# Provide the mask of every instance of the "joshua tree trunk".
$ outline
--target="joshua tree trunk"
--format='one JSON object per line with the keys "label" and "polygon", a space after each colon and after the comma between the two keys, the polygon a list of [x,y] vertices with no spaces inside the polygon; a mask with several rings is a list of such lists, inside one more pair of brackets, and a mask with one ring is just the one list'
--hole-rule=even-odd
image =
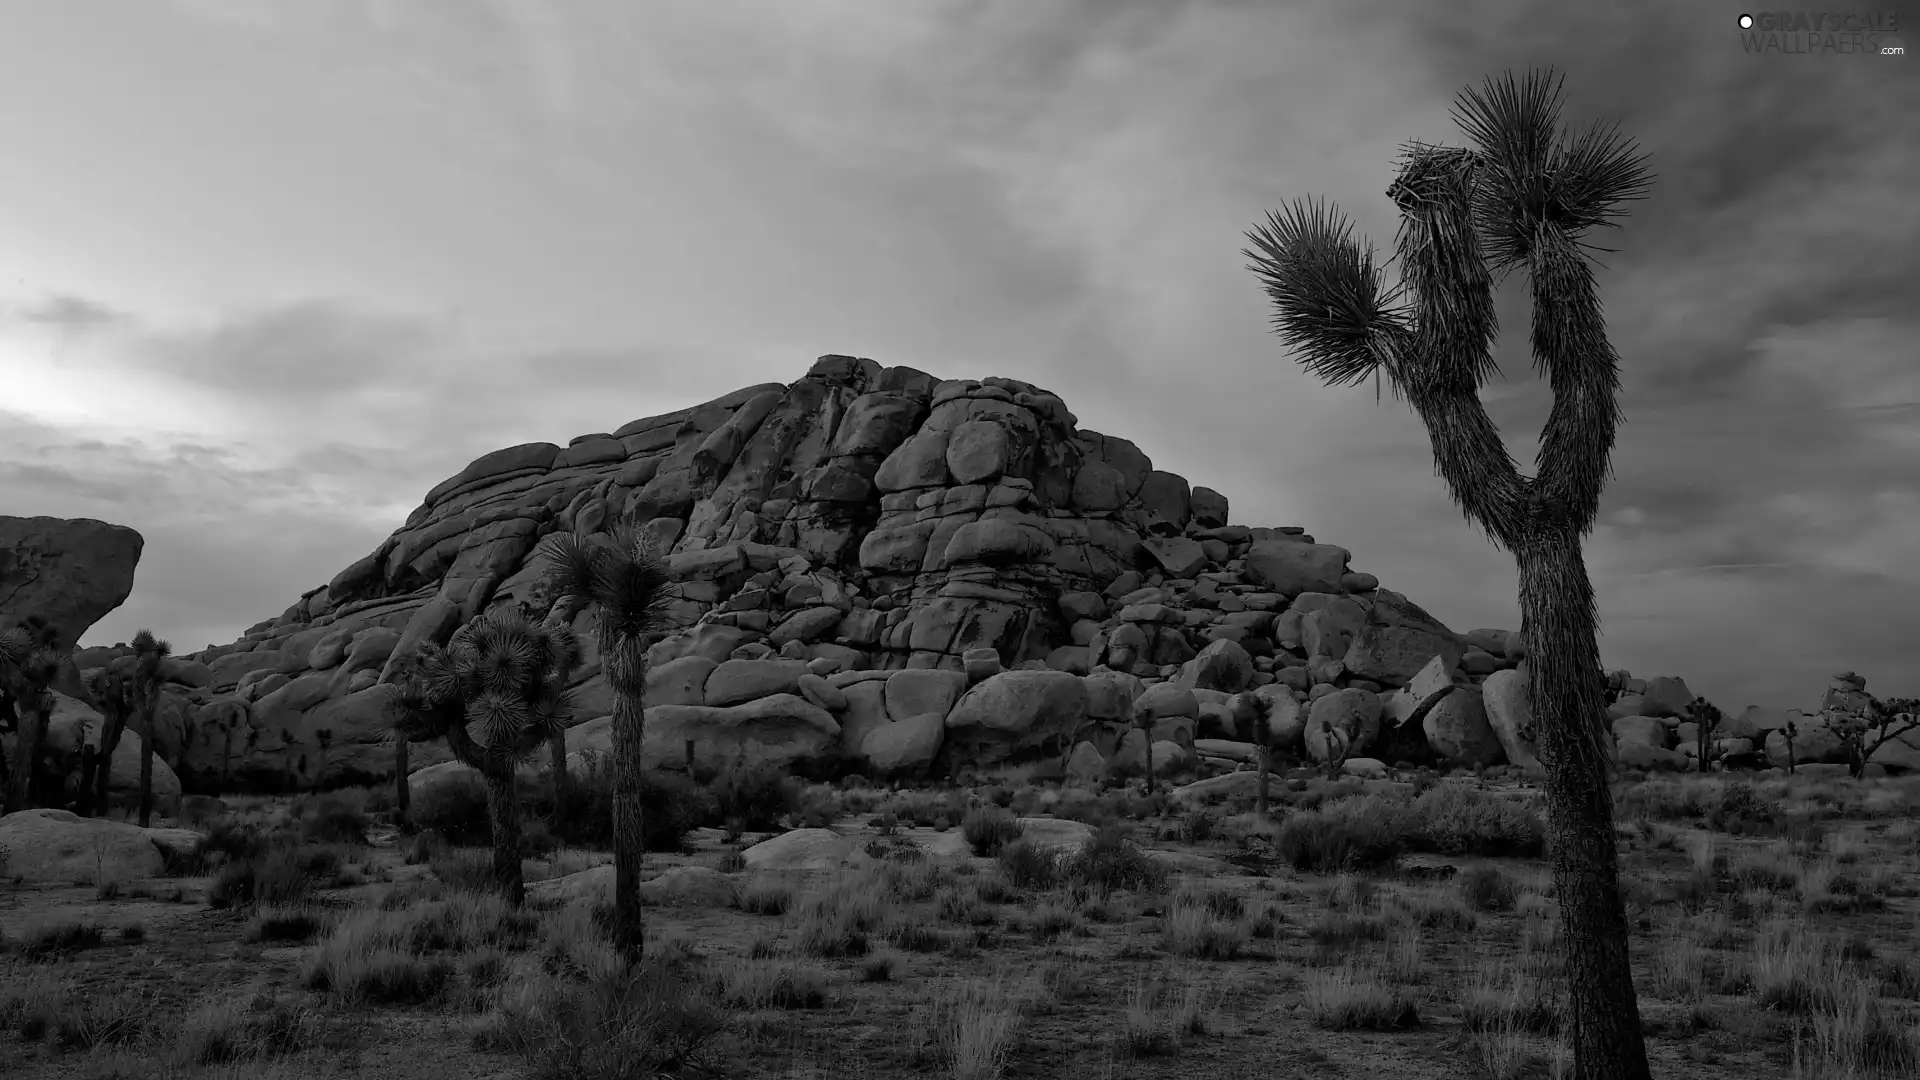
{"label": "joshua tree trunk", "polygon": [[99,751],[97,757],[97,769],[92,779],[94,785],[93,803],[100,815],[106,816],[110,808],[110,796],[112,760],[124,730],[125,718],[113,710],[105,717],[101,734]]}
{"label": "joshua tree trunk", "polygon": [[553,814],[551,824],[557,830],[563,826],[566,818],[569,781],[565,728],[556,728],[549,738],[550,766],[552,777]]}
{"label": "joshua tree trunk", "polygon": [[81,764],[78,783],[75,793],[75,813],[82,817],[94,817],[93,787],[95,774],[99,764],[98,749],[83,742],[81,749]]}
{"label": "joshua tree trunk", "polygon": [[505,765],[490,764],[483,773],[485,779],[493,850],[493,876],[497,887],[511,906],[520,907],[524,902],[524,884],[520,857],[521,833],[519,807],[513,766],[509,763]]}
{"label": "joshua tree trunk", "polygon": [[152,789],[154,752],[152,735],[153,727],[153,711],[149,709],[141,742],[139,785],[139,825],[143,828],[149,827],[153,805],[153,794]]}
{"label": "joshua tree trunk", "polygon": [[[1608,339],[1582,234],[1619,216],[1621,201],[1641,197],[1650,179],[1631,146],[1601,127],[1568,141],[1559,128],[1560,90],[1550,73],[1531,73],[1462,92],[1454,118],[1477,146],[1473,151],[1412,143],[1389,194],[1402,213],[1398,252],[1412,310],[1395,307],[1369,251],[1362,251],[1339,214],[1302,202],[1249,235],[1261,251],[1247,251],[1276,309],[1275,326],[1307,369],[1335,386],[1386,375],[1427,427],[1436,467],[1464,514],[1517,559],[1531,709],[1545,765],[1554,878],[1561,904],[1576,1080],[1647,1080],[1650,1076],[1630,970],[1603,742],[1605,679],[1598,662],[1597,615],[1579,544],[1595,523],[1620,417],[1618,359]],[[1477,395],[1495,369],[1490,351],[1496,328],[1491,275],[1525,266],[1533,305],[1532,346],[1537,368],[1549,381],[1554,400],[1540,443],[1536,477],[1522,476]]]}
{"label": "joshua tree trunk", "polygon": [[31,808],[45,731],[45,718],[43,712],[20,700],[16,703],[17,717],[16,751],[8,779],[6,806],[7,813]]}
{"label": "joshua tree trunk", "polygon": [[403,735],[396,733],[395,744],[396,824],[404,826],[409,822],[410,802],[409,769],[409,740]]}
{"label": "joshua tree trunk", "polygon": [[1598,1077],[1648,1076],[1628,948],[1628,926],[1620,889],[1604,733],[1604,683],[1599,662],[1593,594],[1576,535],[1564,529],[1518,551],[1523,634],[1527,644],[1528,701],[1533,712],[1545,778],[1552,874],[1561,905],[1570,1039],[1576,1050],[1601,1046],[1618,1055],[1606,1071],[1590,1070],[1583,1075]]}

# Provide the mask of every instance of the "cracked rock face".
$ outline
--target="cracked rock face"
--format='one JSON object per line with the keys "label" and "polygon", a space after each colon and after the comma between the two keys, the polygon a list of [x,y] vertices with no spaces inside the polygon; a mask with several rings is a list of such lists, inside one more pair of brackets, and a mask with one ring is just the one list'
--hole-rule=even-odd
{"label": "cracked rock face", "polygon": [[[1434,663],[1463,684],[1514,665],[1503,630],[1460,636],[1299,528],[1232,525],[1227,497],[1160,469],[1130,440],[1082,429],[1061,397],[1012,379],[951,380],[851,356],[825,356],[795,383],[754,385],[700,405],[556,443],[529,443],[488,453],[439,485],[382,545],[238,640],[192,657],[199,685],[178,687],[180,722],[157,737],[188,789],[213,783],[309,784],[319,769],[344,781],[376,779],[392,767],[373,685],[424,641],[443,641],[460,622],[502,603],[546,604],[532,552],[543,535],[564,530],[586,534],[633,522],[666,553],[675,577],[672,633],[650,650],[648,754],[662,765],[704,756],[781,762],[803,771],[949,771],[1017,762],[1124,759],[1134,700],[1163,681],[1194,697],[1194,712],[1150,719],[1156,770],[1199,767],[1194,733],[1236,726],[1226,702],[1242,692],[1288,695],[1274,728],[1299,743],[1312,702],[1334,692],[1356,717],[1399,688]],[[599,749],[612,699],[600,671],[588,612],[573,616],[588,652],[576,688],[575,750]],[[415,769],[446,761],[444,748],[415,747]],[[1489,756],[1485,737],[1457,739],[1478,759]]]}

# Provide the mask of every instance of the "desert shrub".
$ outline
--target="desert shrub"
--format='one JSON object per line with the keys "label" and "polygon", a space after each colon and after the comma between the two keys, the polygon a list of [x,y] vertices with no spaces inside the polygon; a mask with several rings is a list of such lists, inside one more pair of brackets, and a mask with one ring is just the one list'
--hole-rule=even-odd
{"label": "desert shrub", "polygon": [[211,822],[207,832],[198,838],[191,849],[183,854],[165,846],[160,847],[165,874],[176,877],[195,876],[211,873],[228,863],[253,858],[265,852],[270,842],[268,835],[258,827],[223,817]]}
{"label": "desert shrub", "polygon": [[367,818],[363,811],[348,800],[337,796],[328,796],[303,805],[298,820],[300,838],[311,843],[336,843],[366,845]]}
{"label": "desert shrub", "polygon": [[546,979],[510,983],[503,988],[497,1010],[490,1018],[485,1048],[517,1053],[527,1063],[531,1080],[629,1080],[680,1073],[705,1064],[725,1026],[725,1015],[714,983],[692,979],[677,967],[649,961],[631,973],[612,968],[580,983]]}
{"label": "desert shrub", "polygon": [[408,865],[417,865],[428,864],[448,849],[448,843],[436,830],[426,829],[414,834],[403,855],[404,862]]}
{"label": "desert shrub", "polygon": [[477,772],[460,772],[427,785],[411,800],[410,821],[420,829],[433,829],[449,843],[459,846],[483,845],[490,842],[491,827],[486,804],[485,784]]}
{"label": "desert shrub", "polygon": [[1519,897],[1519,887],[1511,878],[1495,866],[1478,866],[1461,873],[1456,881],[1459,894],[1468,907],[1478,912],[1505,912],[1513,909]]}
{"label": "desert shrub", "polygon": [[[684,847],[686,834],[708,822],[714,814],[715,797],[687,778],[677,774],[657,771],[648,773],[642,797],[644,811],[644,840],[649,851],[676,851]],[[610,797],[608,835],[611,839]]]}
{"label": "desert shrub", "polygon": [[1717,802],[1708,813],[1709,824],[1714,828],[1726,831],[1751,826],[1770,826],[1782,819],[1783,811],[1779,805],[1761,797],[1758,791],[1750,781],[1735,780],[1727,783],[1720,792]]}
{"label": "desert shrub", "polygon": [[429,864],[433,875],[450,889],[478,892],[493,888],[491,855],[487,852],[469,849],[452,849],[436,855]]}
{"label": "desert shrub", "polygon": [[1443,784],[1434,786],[1413,800],[1403,818],[1406,844],[1410,849],[1449,855],[1511,856],[1532,857],[1544,852],[1545,829],[1538,815],[1530,808],[1511,799],[1493,795],[1463,784]]}
{"label": "desert shrub", "polygon": [[968,807],[965,793],[956,790],[944,792],[910,792],[898,796],[885,808],[901,820],[923,828],[943,828],[963,819]]}
{"label": "desert shrub", "polygon": [[104,940],[104,930],[99,924],[89,921],[63,920],[30,925],[23,929],[12,944],[22,957],[35,960],[53,959],[100,946]]}
{"label": "desert shrub", "polygon": [[797,798],[796,805],[790,816],[797,826],[803,828],[827,828],[845,814],[848,802],[837,792],[826,785],[804,787]]}
{"label": "desert shrub", "polygon": [[325,918],[319,910],[303,907],[268,907],[258,910],[249,922],[244,935],[247,941],[256,943],[269,942],[295,942],[309,940],[325,927]]}
{"label": "desert shrub", "polygon": [[1362,869],[1390,863],[1402,851],[1402,808],[1372,795],[1326,803],[1318,808],[1290,813],[1282,822],[1274,843],[1279,854],[1297,870],[1325,873]]}
{"label": "desert shrub", "polygon": [[1019,889],[1042,890],[1053,887],[1060,879],[1062,870],[1061,861],[1053,851],[1028,840],[1016,840],[1001,847],[997,854],[997,863],[1006,882]]}
{"label": "desert shrub", "polygon": [[962,822],[962,833],[975,855],[986,857],[996,856],[1007,844],[1017,839],[1023,830],[1019,822],[1009,811],[995,807],[981,807],[968,812]]}
{"label": "desert shrub", "polygon": [[1117,826],[1107,826],[1097,830],[1078,850],[1063,862],[1062,869],[1070,883],[1093,894],[1103,896],[1117,890],[1128,889],[1145,892],[1158,892],[1164,888],[1170,876],[1166,868],[1152,859]]}
{"label": "desert shrub", "polygon": [[780,827],[783,819],[800,808],[802,789],[798,781],[772,766],[728,766],[704,786],[711,799],[705,824],[744,830],[765,831]]}
{"label": "desert shrub", "polygon": [[217,909],[254,905],[294,906],[306,898],[318,882],[328,880],[339,872],[341,865],[338,853],[330,848],[319,846],[299,848],[279,845],[262,854],[224,864],[207,892],[209,906]]}

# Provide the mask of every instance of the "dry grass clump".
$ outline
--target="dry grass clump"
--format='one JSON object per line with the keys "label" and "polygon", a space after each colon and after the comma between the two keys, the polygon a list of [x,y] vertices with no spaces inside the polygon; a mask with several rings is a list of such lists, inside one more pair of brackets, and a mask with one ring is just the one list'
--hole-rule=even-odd
{"label": "dry grass clump", "polygon": [[1397,985],[1369,965],[1350,962],[1333,968],[1309,971],[1305,976],[1303,990],[1307,1015],[1316,1026],[1332,1030],[1396,1030],[1418,1026],[1420,1022],[1415,996],[1410,989]]}
{"label": "dry grass clump", "polygon": [[1546,963],[1529,963],[1521,967],[1506,962],[1484,959],[1474,965],[1457,996],[1464,1026],[1471,1032],[1524,1032],[1540,1034],[1557,1034],[1565,998],[1564,980]]}
{"label": "dry grass clump", "polygon": [[28,960],[57,960],[75,953],[99,947],[105,940],[105,930],[99,923],[89,920],[66,919],[36,921],[27,924],[10,944],[13,950]]}
{"label": "dry grass clump", "polygon": [[729,1007],[749,1010],[770,1009],[818,1009],[827,1003],[832,974],[825,968],[788,959],[736,959],[722,964],[713,973],[718,999]]}
{"label": "dry grass clump", "polygon": [[715,982],[693,979],[679,965],[649,961],[630,971],[615,964],[580,981],[547,975],[503,983],[492,1010],[471,1033],[476,1048],[519,1053],[535,1080],[609,1080],[676,1074],[685,1067],[707,1065],[719,1054],[715,1042],[727,1023]]}
{"label": "dry grass clump", "polygon": [[1746,971],[1752,997],[1759,1006],[1790,1012],[1810,1012],[1832,1007],[1843,975],[1842,961],[1828,941],[1810,932],[1804,925],[1775,920],[1756,937],[1747,960]]}
{"label": "dry grass clump", "polygon": [[299,1052],[318,1043],[318,1022],[311,1010],[289,1002],[265,996],[246,1003],[230,1000],[208,1003],[183,1018],[173,1047],[179,1059],[198,1066],[281,1056]]}
{"label": "dry grass clump", "polygon": [[1026,995],[998,980],[971,980],[949,983],[928,997],[929,1026],[939,1057],[951,1080],[999,1080],[1019,1037]]}

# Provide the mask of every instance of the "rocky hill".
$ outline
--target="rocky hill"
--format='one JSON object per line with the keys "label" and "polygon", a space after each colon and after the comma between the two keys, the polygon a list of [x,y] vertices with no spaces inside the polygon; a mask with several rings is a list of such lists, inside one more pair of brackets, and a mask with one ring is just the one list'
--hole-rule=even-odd
{"label": "rocky hill", "polygon": [[[1193,775],[1232,766],[1250,753],[1228,698],[1245,691],[1273,698],[1275,735],[1317,759],[1350,741],[1357,772],[1400,761],[1532,766],[1517,635],[1496,629],[1457,633],[1296,526],[1256,528],[1230,523],[1227,497],[1160,469],[1130,440],[1083,429],[1059,396],[1013,379],[950,380],[850,356],[824,356],[796,383],[751,386],[701,405],[555,444],[531,443],[491,452],[433,488],[404,524],[368,555],[233,642],[176,661],[156,744],[188,790],[227,790],[380,779],[393,767],[375,685],[394,660],[491,606],[533,600],[540,571],[529,559],[539,538],[560,529],[589,534],[629,519],[672,554],[675,631],[652,648],[646,754],[669,767],[695,757],[776,761],[802,772],[949,773],[998,768],[1102,774],[1139,765],[1146,737],[1132,721],[1151,717],[1156,767]],[[1676,679],[1645,683],[1617,674],[1616,719],[1644,719],[1620,745],[1644,768],[1685,764],[1679,709],[1691,696]],[[605,747],[610,698],[590,645],[577,688],[575,749]],[[1749,751],[1784,719],[1751,714],[1728,726]],[[112,662],[121,649],[91,649],[75,657],[80,668]],[[416,767],[445,761],[444,749],[420,748]]]}

